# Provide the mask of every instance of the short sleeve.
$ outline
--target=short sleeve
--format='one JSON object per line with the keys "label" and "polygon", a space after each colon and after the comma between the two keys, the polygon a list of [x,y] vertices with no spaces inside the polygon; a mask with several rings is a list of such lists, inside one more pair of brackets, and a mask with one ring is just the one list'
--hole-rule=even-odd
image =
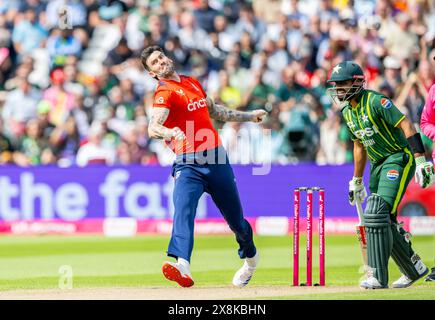
{"label": "short sleeve", "polygon": [[375,96],[372,104],[378,113],[386,122],[392,126],[397,127],[401,121],[405,118],[405,115],[395,106],[391,100],[386,97],[382,96]]}
{"label": "short sleeve", "polygon": [[154,95],[153,107],[157,107],[170,109],[171,107],[171,91],[163,90],[157,90]]}

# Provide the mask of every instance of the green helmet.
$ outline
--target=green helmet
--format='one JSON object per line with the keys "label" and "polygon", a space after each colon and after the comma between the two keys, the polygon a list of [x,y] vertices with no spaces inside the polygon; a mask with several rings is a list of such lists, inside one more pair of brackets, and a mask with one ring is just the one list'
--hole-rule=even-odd
{"label": "green helmet", "polygon": [[[364,89],[365,79],[364,73],[362,69],[359,65],[352,61],[345,61],[336,65],[332,70],[330,77],[327,81],[327,83],[333,85],[327,91],[334,100],[340,102],[349,101],[353,98],[358,96]],[[354,82],[349,86],[345,86],[339,84],[350,80]]]}

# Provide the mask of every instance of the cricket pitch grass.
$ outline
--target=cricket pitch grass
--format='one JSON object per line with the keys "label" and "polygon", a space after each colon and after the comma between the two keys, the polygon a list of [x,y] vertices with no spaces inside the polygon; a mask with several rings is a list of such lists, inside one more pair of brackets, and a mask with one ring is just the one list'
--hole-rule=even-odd
{"label": "cricket pitch grass", "polygon": [[[242,289],[231,286],[232,276],[242,263],[237,254],[237,245],[233,236],[196,236],[191,270],[196,284],[191,288],[180,288],[176,283],[167,281],[161,273],[161,265],[167,258],[165,254],[169,236],[140,236],[128,238],[109,238],[101,236],[1,236],[0,241],[0,299],[18,299],[117,300],[178,300],[275,299],[298,300],[402,300],[435,300],[435,283],[420,280],[409,288],[403,289],[367,290],[360,289],[358,285],[363,276],[361,254],[356,236],[326,236],[326,287],[295,287],[291,286],[292,274],[291,236],[256,236],[255,241],[260,254],[260,264],[249,285]],[[413,247],[429,268],[435,265],[435,236],[417,236],[412,239]],[[300,238],[300,283],[305,282],[305,237]],[[313,236],[313,282],[318,282],[318,238]],[[390,258],[390,284],[400,276],[400,271]]]}

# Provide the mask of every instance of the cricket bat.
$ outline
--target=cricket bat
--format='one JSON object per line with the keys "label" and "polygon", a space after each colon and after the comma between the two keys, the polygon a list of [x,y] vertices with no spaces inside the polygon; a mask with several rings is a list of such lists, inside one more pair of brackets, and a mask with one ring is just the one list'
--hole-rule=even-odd
{"label": "cricket bat", "polygon": [[363,210],[362,205],[360,199],[356,198],[356,205],[359,221],[358,225],[356,227],[356,231],[358,239],[360,243],[365,272],[367,272],[368,268],[367,247],[366,235],[365,230],[363,216]]}

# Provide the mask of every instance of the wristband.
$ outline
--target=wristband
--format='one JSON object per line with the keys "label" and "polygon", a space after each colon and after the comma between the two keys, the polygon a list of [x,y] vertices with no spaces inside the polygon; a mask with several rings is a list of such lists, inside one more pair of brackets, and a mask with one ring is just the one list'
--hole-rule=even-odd
{"label": "wristband", "polygon": [[416,153],[420,153],[424,154],[425,153],[425,149],[422,140],[421,135],[418,133],[417,133],[412,136],[408,137],[407,140],[409,144],[411,150],[414,155]]}

